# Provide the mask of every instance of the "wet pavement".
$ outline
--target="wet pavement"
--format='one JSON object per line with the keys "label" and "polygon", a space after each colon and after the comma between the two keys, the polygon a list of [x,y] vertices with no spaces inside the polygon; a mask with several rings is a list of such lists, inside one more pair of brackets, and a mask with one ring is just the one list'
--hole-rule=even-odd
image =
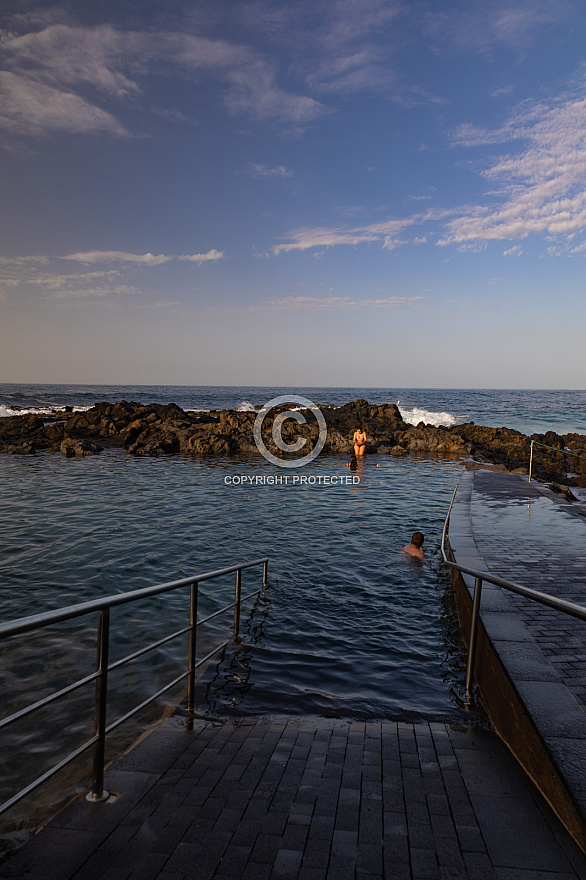
{"label": "wet pavement", "polygon": [[[508,475],[479,471],[475,473],[471,511],[472,527],[475,541],[481,555],[491,571],[506,579],[582,605],[586,605],[586,524],[585,509],[581,504],[569,503],[562,497],[551,492],[544,493],[539,484],[529,483],[524,479],[510,480]],[[517,595],[510,593],[508,599],[523,621],[529,632],[566,686],[582,706],[586,708],[586,623]]]}
{"label": "wet pavement", "polygon": [[[484,642],[484,653],[477,661],[476,676],[481,679],[480,695],[502,737],[551,800],[565,820],[573,812],[574,832],[586,842],[586,715],[584,698],[586,681],[586,623],[485,582],[482,589],[481,621],[488,640]],[[585,508],[520,475],[479,470],[465,472],[460,482],[450,520],[449,538],[455,560],[462,565],[586,606],[586,527]],[[462,575],[471,597],[475,578]],[[499,667],[505,674],[498,678]]]}

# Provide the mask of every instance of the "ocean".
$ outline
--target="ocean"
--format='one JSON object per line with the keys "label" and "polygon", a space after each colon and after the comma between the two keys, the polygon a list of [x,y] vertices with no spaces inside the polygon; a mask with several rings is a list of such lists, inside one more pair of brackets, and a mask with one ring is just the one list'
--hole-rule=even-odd
{"label": "ocean", "polygon": [[[243,642],[215,656],[196,685],[197,712],[208,717],[302,713],[361,719],[404,718],[467,720],[463,699],[463,658],[448,578],[440,563],[439,548],[443,522],[465,461],[450,455],[367,456],[354,484],[338,479],[349,474],[344,456],[319,456],[302,469],[314,484],[271,484],[265,478],[280,471],[260,456],[198,459],[175,455],[154,458],[129,456],[123,450],[109,449],[96,456],[68,459],[55,452],[32,456],[0,455],[0,608],[3,621],[70,604],[180,578],[265,556],[269,558],[269,587],[243,611]],[[98,401],[174,402],[188,410],[252,409],[281,394],[294,393],[318,403],[338,405],[362,397],[373,403],[398,402],[405,421],[448,425],[468,421],[532,432],[586,433],[585,392],[340,388],[0,385],[0,414],[89,408]],[[0,684],[6,714],[93,669],[95,661],[95,617],[3,645]],[[1,800],[92,735],[92,688],[48,709],[34,726],[25,722],[4,732],[1,755],[19,754],[0,766]],[[187,624],[187,591],[115,610],[112,619],[112,660]],[[186,643],[168,643],[113,678],[110,687],[110,719],[114,719],[185,669]],[[233,576],[202,584],[200,615],[207,615],[233,600]],[[200,636],[201,655],[230,635],[230,614],[215,619]],[[426,562],[412,562],[400,550],[416,529],[425,533]],[[124,748],[157,715],[152,713],[128,726],[111,748]],[[260,583],[260,570],[244,572],[244,591]],[[234,475],[264,478],[254,483],[233,479]]]}
{"label": "ocean", "polygon": [[573,432],[586,433],[586,390],[538,390],[436,389],[317,387],[301,388],[230,386],[160,386],[45,385],[0,384],[0,417],[26,412],[44,413],[69,405],[81,411],[101,401],[114,402],[123,399],[140,403],[174,403],[187,410],[252,409],[281,394],[292,393],[303,396],[318,404],[340,405],[362,397],[374,405],[399,401],[399,407],[406,422],[416,425],[421,421],[434,425],[450,425],[472,421],[481,425],[513,428],[529,435],[552,430],[560,434]]}

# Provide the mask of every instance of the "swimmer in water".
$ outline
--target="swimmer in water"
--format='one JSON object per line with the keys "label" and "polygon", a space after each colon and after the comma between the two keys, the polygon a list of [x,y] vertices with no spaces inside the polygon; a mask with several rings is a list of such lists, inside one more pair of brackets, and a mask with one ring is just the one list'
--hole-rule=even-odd
{"label": "swimmer in water", "polygon": [[415,532],[412,536],[410,544],[403,547],[404,552],[415,559],[423,560],[425,557],[424,551],[421,549],[424,543],[424,535],[420,532]]}

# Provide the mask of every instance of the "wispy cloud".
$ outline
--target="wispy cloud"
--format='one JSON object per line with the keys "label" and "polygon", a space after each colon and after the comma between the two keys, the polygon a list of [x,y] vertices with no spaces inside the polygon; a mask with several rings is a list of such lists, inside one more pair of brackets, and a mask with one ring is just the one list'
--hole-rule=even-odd
{"label": "wispy cloud", "polygon": [[0,35],[0,43],[6,62],[0,81],[0,127],[12,134],[38,137],[53,131],[67,131],[71,133],[107,133],[114,136],[129,136],[128,128],[102,105],[114,101],[121,106],[131,101],[133,107],[150,106],[143,96],[150,74],[174,74],[190,81],[196,73],[216,80],[223,89],[223,101],[229,112],[303,125],[327,111],[315,98],[288,92],[277,85],[275,67],[252,48],[188,33],[172,32],[122,31],[110,26],[85,28],[63,24],[52,24],[40,30],[18,35],[6,31]]}
{"label": "wispy cloud", "polygon": [[398,78],[395,72],[385,64],[385,53],[375,47],[371,47],[347,54],[343,54],[321,61],[315,70],[307,74],[306,80],[310,88],[317,91],[344,94],[349,94],[365,91],[388,91],[391,85],[396,83]]}
{"label": "wispy cloud", "polygon": [[245,113],[261,119],[274,119],[300,126],[305,125],[328,111],[326,107],[311,97],[286,92],[276,85],[274,69],[259,60],[255,64],[232,70],[226,75],[231,85],[225,95],[224,101],[231,113]]}
{"label": "wispy cloud", "polygon": [[108,297],[118,297],[122,296],[135,295],[141,292],[139,288],[129,285],[114,285],[112,286],[66,287],[57,291],[53,294],[52,298],[57,300],[62,299],[88,299]]}
{"label": "wispy cloud", "polygon": [[41,136],[50,131],[65,131],[75,134],[105,133],[121,137],[129,135],[126,128],[110,113],[89,102],[84,98],[69,91],[52,86],[22,74],[8,71],[0,71],[0,127],[12,135],[20,135]]}
{"label": "wispy cloud", "polygon": [[269,299],[267,304],[276,309],[301,311],[348,310],[374,308],[396,308],[415,303],[425,298],[419,296],[411,297],[399,297],[395,296],[373,299],[368,298],[356,300],[349,297],[338,297],[334,296],[322,297],[294,296]]}
{"label": "wispy cloud", "polygon": [[221,259],[225,256],[222,251],[212,249],[206,253],[187,255],[154,255],[150,253],[140,254],[125,253],[118,251],[93,251],[76,253],[65,256],[61,259],[89,264],[103,262],[136,264],[148,267],[160,265],[172,261],[185,261],[200,264]]}
{"label": "wispy cloud", "polygon": [[504,96],[510,94],[513,90],[513,86],[509,85],[498,88],[494,89],[489,93],[491,97],[495,97],[495,98]]}
{"label": "wispy cloud", "polygon": [[[490,130],[468,125],[461,125],[453,135],[453,146],[469,148],[501,146],[500,155],[494,155],[483,168],[477,159],[474,166],[491,186],[480,203],[448,209],[432,209],[427,212],[359,226],[306,227],[292,231],[283,242],[272,247],[275,254],[298,250],[322,249],[340,245],[356,246],[375,242],[387,250],[432,240],[441,245],[457,245],[460,251],[480,252],[491,240],[514,241],[533,235],[563,238],[567,243],[560,248],[570,254],[583,253],[581,243],[573,241],[575,235],[586,233],[586,80],[582,80],[572,92],[547,102],[524,102],[501,127]],[[512,247],[504,253],[511,255],[520,253]],[[502,152],[502,145],[511,145],[511,152]],[[423,235],[419,228],[423,225],[428,226]],[[414,234],[404,235],[411,226]],[[548,253],[561,252],[559,246]]]}
{"label": "wispy cloud", "polygon": [[4,289],[8,293],[11,289],[14,294],[20,296],[23,291],[37,291],[46,295],[48,300],[79,299],[89,299],[135,295],[141,292],[135,285],[121,283],[121,272],[117,270],[96,271],[92,272],[54,273],[43,270],[38,264],[20,262],[13,265],[13,277],[0,278],[0,290]]}
{"label": "wispy cloud", "polygon": [[274,167],[270,167],[263,164],[249,163],[246,167],[246,171],[249,176],[259,179],[286,179],[294,177],[294,171],[282,165]]}
{"label": "wispy cloud", "polygon": [[490,54],[498,45],[523,52],[533,40],[538,32],[564,22],[571,18],[576,7],[571,0],[507,0],[496,0],[488,4],[483,0],[469,0],[463,5],[428,13],[424,20],[428,35],[441,44],[453,47],[460,51]]}
{"label": "wispy cloud", "polygon": [[288,237],[289,241],[273,247],[273,253],[277,254],[297,250],[303,250],[320,247],[329,247],[337,245],[354,245],[377,240],[377,235],[359,229],[347,230],[339,228],[325,228],[306,228],[292,231]]}
{"label": "wispy cloud", "polygon": [[403,0],[319,0],[298,0],[294,3],[276,3],[271,0],[250,0],[237,5],[229,4],[229,15],[237,21],[239,30],[253,39],[262,39],[270,52],[278,55],[305,85],[310,94],[329,100],[334,96],[400,92],[403,88],[400,78],[393,66],[393,56],[396,49],[405,45],[405,40],[411,37],[403,30],[399,32],[399,25],[409,19],[409,5]]}
{"label": "wispy cloud", "polygon": [[[50,300],[76,299],[80,300],[116,298],[145,293],[150,295],[151,291],[138,285],[137,278],[141,270],[147,270],[174,261],[188,262],[199,266],[209,262],[215,262],[223,258],[223,252],[216,250],[211,250],[204,254],[174,255],[133,254],[120,251],[92,251],[75,253],[60,257],[32,256],[0,259],[0,288],[8,295],[18,295],[35,292],[43,294]],[[90,271],[79,271],[63,272],[64,264],[73,262],[89,266],[106,264],[107,268],[97,268]]]}
{"label": "wispy cloud", "polygon": [[70,288],[73,286],[77,286],[81,283],[94,283],[96,279],[109,280],[120,277],[121,273],[116,270],[109,270],[107,271],[102,271],[82,273],[58,274],[53,274],[43,273],[35,277],[30,277],[26,279],[28,284],[37,285],[41,285],[47,289],[59,290],[65,288]]}
{"label": "wispy cloud", "polygon": [[482,171],[482,175],[497,188],[489,196],[494,205],[475,205],[450,222],[448,233],[439,244],[479,241],[524,239],[531,234],[543,234],[571,236],[586,230],[586,83],[583,83],[576,94],[565,96],[548,104],[540,103],[525,105],[499,130],[483,132],[479,129],[459,131],[456,140],[461,145],[483,145],[510,141],[528,145],[515,153],[502,155]]}
{"label": "wispy cloud", "polygon": [[[379,222],[350,228],[336,227],[327,227],[305,228],[294,230],[287,236],[287,241],[273,247],[272,252],[276,254],[297,250],[305,250],[313,248],[326,248],[341,245],[350,245],[354,246],[371,242],[377,242],[381,247],[391,250],[402,244],[408,244],[407,240],[398,239],[397,236],[407,228],[451,215],[454,211],[439,211],[431,210],[423,214],[418,214],[398,219],[392,218]],[[426,238],[416,237],[412,243],[422,243]]]}

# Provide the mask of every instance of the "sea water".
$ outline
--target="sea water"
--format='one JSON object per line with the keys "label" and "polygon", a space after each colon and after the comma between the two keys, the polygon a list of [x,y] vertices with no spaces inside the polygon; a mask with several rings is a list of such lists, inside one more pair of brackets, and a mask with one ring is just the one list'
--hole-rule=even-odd
{"label": "sea water", "polygon": [[[462,719],[463,666],[449,583],[438,558],[442,525],[464,462],[458,457],[411,455],[400,458],[368,455],[353,484],[339,479],[351,475],[344,457],[322,455],[301,470],[314,484],[269,483],[266,478],[284,472],[259,456],[197,459],[176,455],[153,458],[132,456],[113,448],[93,457],[68,459],[57,453],[0,457],[0,609],[2,621],[265,557],[269,557],[269,585],[255,601],[249,601],[242,615],[242,641],[215,656],[196,686],[197,711],[207,716],[308,713],[360,719],[424,717]],[[325,388],[293,390],[315,402],[339,405],[362,396],[375,404],[398,401],[404,418],[434,424],[473,420],[480,424],[500,424],[532,431],[585,429],[579,392],[483,392]],[[95,668],[96,615],[4,644],[0,678],[6,714]],[[99,400],[177,403],[185,409],[250,409],[292,389],[56,386],[0,386],[0,405],[10,412],[90,407]],[[25,722],[7,732],[3,753],[19,750],[25,757],[0,769],[4,798],[22,783],[23,771],[42,770],[92,735],[92,693],[91,687],[58,705],[33,725]],[[187,625],[188,591],[182,591],[112,610],[112,660]],[[110,722],[184,670],[187,652],[184,638],[167,644],[114,676],[110,688]],[[234,583],[232,576],[201,584],[200,618],[233,601]],[[229,613],[201,629],[199,657],[230,636]],[[400,551],[415,529],[425,532],[426,562],[413,562]],[[244,594],[260,585],[261,569],[243,572]],[[252,484],[233,480],[234,475],[262,478]],[[128,726],[128,737],[138,734],[138,727]]]}
{"label": "sea water", "polygon": [[231,386],[202,386],[42,385],[0,384],[0,417],[26,412],[48,412],[68,405],[80,411],[102,401],[114,402],[123,399],[144,404],[174,402],[185,410],[254,409],[272,398],[288,392],[303,396],[318,404],[340,405],[362,397],[373,404],[398,403],[403,417],[409,424],[451,425],[473,421],[481,425],[513,428],[529,435],[552,430],[560,434],[573,432],[586,433],[586,390],[568,390],[438,389],[323,387],[299,388]]}

